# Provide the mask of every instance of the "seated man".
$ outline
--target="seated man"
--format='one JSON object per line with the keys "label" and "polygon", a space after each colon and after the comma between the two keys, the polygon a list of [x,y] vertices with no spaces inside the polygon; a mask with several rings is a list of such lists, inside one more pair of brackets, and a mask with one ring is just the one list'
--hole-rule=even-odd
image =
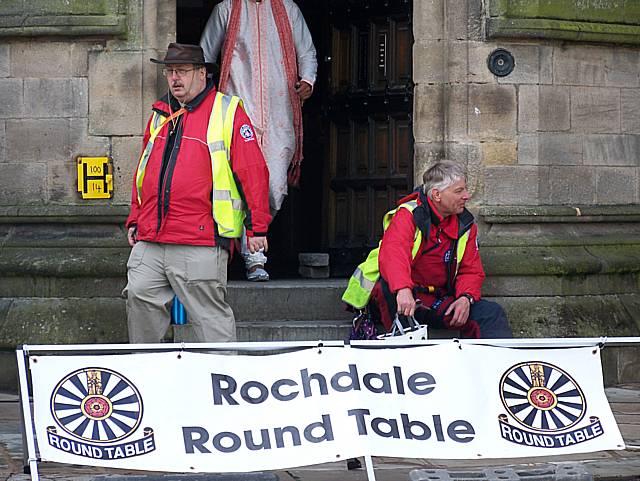
{"label": "seated man", "polygon": [[481,299],[481,287],[485,276],[477,245],[477,226],[472,215],[464,206],[471,197],[467,189],[465,171],[459,164],[449,161],[441,161],[429,168],[423,176],[424,186],[399,202],[399,207],[384,217],[385,230],[378,252],[374,251],[358,268],[351,279],[342,300],[357,308],[367,306],[379,333],[389,331],[396,313],[406,316],[415,316],[419,323],[432,327],[460,330],[463,338],[511,338],[512,332],[501,305]]}

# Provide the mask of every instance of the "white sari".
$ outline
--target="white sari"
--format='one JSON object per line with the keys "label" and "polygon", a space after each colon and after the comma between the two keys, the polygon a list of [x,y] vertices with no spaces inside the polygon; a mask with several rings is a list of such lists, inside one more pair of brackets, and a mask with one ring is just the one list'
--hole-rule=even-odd
{"label": "white sari", "polygon": [[[269,0],[241,0],[240,25],[232,57],[228,85],[225,93],[239,96],[243,100],[245,109],[252,121],[270,173],[270,205],[273,212],[279,211],[287,191],[287,174],[295,149],[295,137],[292,111],[279,36]],[[312,86],[315,82],[317,67],[316,53],[309,30],[297,5],[291,0],[283,0],[291,26],[296,53],[299,76]],[[232,0],[225,0],[215,7],[207,23],[200,42],[207,62],[215,62],[223,45],[232,6]]]}

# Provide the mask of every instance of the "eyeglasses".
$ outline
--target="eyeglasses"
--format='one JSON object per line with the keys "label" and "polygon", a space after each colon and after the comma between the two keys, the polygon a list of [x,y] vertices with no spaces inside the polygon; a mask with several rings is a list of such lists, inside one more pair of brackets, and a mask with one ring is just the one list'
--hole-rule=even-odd
{"label": "eyeglasses", "polygon": [[190,72],[194,70],[196,70],[196,68],[184,69],[186,68],[177,68],[173,69],[169,68],[163,68],[162,71],[163,75],[167,77],[172,77],[174,73],[178,75],[178,77],[184,77]]}

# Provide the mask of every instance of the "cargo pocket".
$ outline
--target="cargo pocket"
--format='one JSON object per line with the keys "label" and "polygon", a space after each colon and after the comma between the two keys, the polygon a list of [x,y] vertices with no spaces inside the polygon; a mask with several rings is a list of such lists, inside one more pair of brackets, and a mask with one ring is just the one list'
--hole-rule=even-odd
{"label": "cargo pocket", "polygon": [[186,264],[186,277],[187,283],[192,283],[202,281],[216,281],[222,284],[226,284],[226,255],[229,256],[224,249],[216,247],[198,249],[199,256],[193,259],[187,259]]}
{"label": "cargo pocket", "polygon": [[127,269],[134,269],[139,267],[143,260],[144,254],[147,247],[147,243],[142,241],[138,241],[133,247],[127,262]]}

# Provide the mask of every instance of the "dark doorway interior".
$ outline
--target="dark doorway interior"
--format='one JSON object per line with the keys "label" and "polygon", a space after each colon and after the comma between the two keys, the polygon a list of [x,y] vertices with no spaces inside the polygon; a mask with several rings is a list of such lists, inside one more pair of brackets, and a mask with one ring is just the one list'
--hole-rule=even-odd
{"label": "dark doorway interior", "polygon": [[[281,212],[276,216],[269,233],[270,248],[268,270],[273,278],[298,277],[298,252],[330,252],[332,276],[348,276],[380,239],[382,215],[413,187],[413,140],[412,129],[413,87],[411,71],[412,61],[412,0],[296,0],[306,20],[313,37],[318,59],[318,74],[313,96],[304,104],[304,159],[299,189],[291,189]],[[197,43],[216,0],[177,0],[177,41],[185,43]],[[230,278],[243,279],[243,264],[236,258],[230,269]]]}

